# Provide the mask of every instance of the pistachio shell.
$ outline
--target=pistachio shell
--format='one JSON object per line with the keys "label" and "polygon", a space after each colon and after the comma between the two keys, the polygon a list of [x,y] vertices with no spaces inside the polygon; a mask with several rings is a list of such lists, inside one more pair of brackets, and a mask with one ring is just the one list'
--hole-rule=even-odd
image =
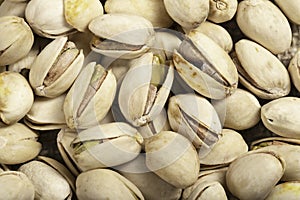
{"label": "pistachio shell", "polygon": [[300,92],[300,51],[296,51],[298,52],[294,55],[289,64],[288,69],[290,76],[291,79],[294,85],[299,92]]}
{"label": "pistachio shell", "polygon": [[25,1],[21,2],[16,2],[8,0],[4,0],[0,7],[0,17],[5,16],[16,16],[24,18],[25,16],[25,9],[27,5],[28,2]]}
{"label": "pistachio shell", "polygon": [[210,5],[209,8],[208,20],[209,20],[216,23],[222,23],[231,20],[235,14],[237,10],[238,5],[238,1],[236,0],[209,0]]}
{"label": "pistachio shell", "polygon": [[87,62],[87,56],[89,56],[91,52],[90,45],[91,44],[89,44],[93,37],[93,34],[89,31],[85,31],[87,32],[79,32],[72,34],[68,36],[69,41],[71,41],[76,44],[76,45],[78,49],[82,49],[83,51],[84,57],[85,55],[85,63],[89,63]]}
{"label": "pistachio shell", "polygon": [[217,200],[227,200],[227,197],[224,189],[220,183],[216,182],[204,182],[197,185],[188,197],[188,200],[208,200],[212,199]]}
{"label": "pistachio shell", "polygon": [[300,196],[300,182],[286,182],[284,183],[283,183],[276,185],[266,199],[267,200],[281,200],[285,199],[292,200],[298,200]]}
{"label": "pistachio shell", "polygon": [[277,6],[275,6],[271,1],[259,0],[246,0],[239,3],[237,11],[236,20],[239,27],[244,34],[253,40],[257,42],[275,54],[281,53],[289,48],[291,44],[292,36],[291,28],[287,19]]}
{"label": "pistachio shell", "polygon": [[282,11],[286,16],[286,17],[294,23],[300,25],[300,13],[298,11],[300,8],[300,1],[298,0],[291,0],[287,1],[281,0],[275,0],[275,2]]}

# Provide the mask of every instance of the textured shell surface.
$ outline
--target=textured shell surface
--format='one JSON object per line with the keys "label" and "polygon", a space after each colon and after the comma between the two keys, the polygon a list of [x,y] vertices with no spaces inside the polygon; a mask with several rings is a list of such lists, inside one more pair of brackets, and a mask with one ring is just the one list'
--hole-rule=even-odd
{"label": "textured shell surface", "polygon": [[208,19],[209,20],[216,23],[222,23],[231,20],[234,16],[237,10],[238,5],[238,1],[236,0],[209,0],[210,6],[209,10]]}

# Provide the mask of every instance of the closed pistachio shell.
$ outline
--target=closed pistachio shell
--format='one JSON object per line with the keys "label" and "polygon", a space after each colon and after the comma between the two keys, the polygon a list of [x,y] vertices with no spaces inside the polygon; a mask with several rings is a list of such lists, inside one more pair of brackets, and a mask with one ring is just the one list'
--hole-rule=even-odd
{"label": "closed pistachio shell", "polygon": [[231,20],[235,14],[237,10],[238,5],[238,1],[236,0],[209,0],[210,5],[209,9],[208,20],[209,20],[216,23],[222,23]]}
{"label": "closed pistachio shell", "polygon": [[236,20],[239,27],[244,34],[253,40],[257,42],[275,54],[281,53],[289,48],[291,44],[292,36],[291,28],[287,19],[277,6],[274,5],[271,1],[261,0],[246,0],[239,3],[237,11]]}
{"label": "closed pistachio shell", "polygon": [[300,1],[298,0],[291,0],[287,1],[281,0],[275,0],[275,2],[278,6],[281,9],[288,19],[292,21],[292,22],[297,24],[300,25],[300,13],[298,11],[300,8]]}
{"label": "closed pistachio shell", "polygon": [[28,2],[24,1],[16,2],[8,0],[4,0],[0,7],[0,17],[5,16],[16,16],[24,18],[25,16],[25,9],[27,5]]}
{"label": "closed pistachio shell", "polygon": [[297,51],[297,52],[293,57],[290,62],[288,68],[289,73],[292,81],[297,90],[300,91],[300,51]]}
{"label": "closed pistachio shell", "polygon": [[276,185],[266,199],[267,200],[281,200],[285,199],[292,200],[298,200],[300,196],[300,182],[286,182],[284,183],[283,183]]}

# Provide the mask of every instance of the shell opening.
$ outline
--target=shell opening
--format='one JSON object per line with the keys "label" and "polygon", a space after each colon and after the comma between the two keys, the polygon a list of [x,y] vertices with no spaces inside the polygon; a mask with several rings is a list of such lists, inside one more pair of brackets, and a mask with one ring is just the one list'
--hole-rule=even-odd
{"label": "shell opening", "polygon": [[113,50],[124,51],[137,51],[141,49],[145,45],[133,45],[119,42],[107,39],[103,39],[103,40],[100,38],[94,37],[91,43],[92,46],[97,49],[102,50],[110,50],[115,51]]}
{"label": "shell opening", "polygon": [[[110,139],[105,138],[106,139],[102,139],[94,140],[84,141],[73,143],[71,143],[71,148],[72,146],[75,155],[77,155],[83,152],[92,147],[105,142],[109,140]],[[111,139],[113,138],[109,138]]]}

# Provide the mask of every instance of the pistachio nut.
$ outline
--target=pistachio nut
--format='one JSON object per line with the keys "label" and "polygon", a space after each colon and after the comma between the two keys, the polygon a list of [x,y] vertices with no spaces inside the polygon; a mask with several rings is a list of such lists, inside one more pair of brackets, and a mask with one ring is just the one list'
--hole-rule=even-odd
{"label": "pistachio nut", "polygon": [[209,11],[209,0],[190,0],[186,1],[182,0],[164,0],[163,2],[168,13],[173,20],[183,27],[188,28],[195,28],[201,24],[201,23],[207,19]]}
{"label": "pistachio nut", "polygon": [[3,200],[16,200],[14,199],[23,200],[32,200],[34,199],[35,191],[34,185],[32,183],[24,173],[16,171],[7,171],[0,173],[0,186],[1,184],[0,191],[1,195],[0,199]]}
{"label": "pistachio nut", "polygon": [[292,200],[297,200],[299,199],[300,183],[300,182],[287,182],[276,185],[273,189],[266,199],[267,200],[281,200],[285,199]]}
{"label": "pistachio nut", "polygon": [[147,167],[161,178],[177,188],[184,188],[189,186],[193,184],[197,179],[198,174],[200,169],[200,163],[198,155],[196,150],[192,144],[186,138],[179,134],[175,132],[169,131],[163,131],[145,140],[146,164]]}
{"label": "pistachio nut", "polygon": [[0,126],[2,122],[3,124],[9,125],[15,123],[25,116],[30,109],[33,103],[34,99],[33,92],[29,84],[25,78],[21,74],[14,72],[2,72],[0,75],[0,97],[1,95],[0,102]]}
{"label": "pistachio nut", "polygon": [[5,0],[0,6],[0,17],[5,16],[16,16],[24,18],[25,16],[25,9],[26,7],[28,2],[26,1],[22,1],[14,2],[16,1]]}
{"label": "pistachio nut", "polygon": [[[223,167],[219,168],[210,170],[204,170],[200,171],[199,175],[198,176],[198,180],[194,183],[197,184],[197,182],[213,182],[215,181],[220,183],[227,192],[228,188],[227,190],[226,179],[226,175],[228,168],[229,167]],[[187,189],[188,188],[184,189],[187,190]]]}
{"label": "pistachio nut", "polygon": [[186,83],[193,89],[202,95],[214,99],[221,99],[231,94],[236,90],[238,82],[238,75],[237,70],[233,62],[227,53],[222,48],[206,35],[196,31],[191,31],[186,39],[181,44],[178,51],[174,50],[173,61],[179,74]]}
{"label": "pistachio nut", "polygon": [[36,157],[39,153],[42,147],[41,143],[37,142],[38,135],[26,126],[20,123],[16,123],[9,126],[4,127],[0,127],[0,163],[7,164],[19,164],[30,160]]}
{"label": "pistachio nut", "polygon": [[230,192],[235,196],[240,199],[248,200],[256,199],[258,200],[266,198],[273,188],[278,182],[281,178],[284,172],[285,168],[285,163],[283,159],[278,155],[275,152],[269,151],[260,152],[252,151],[240,157],[235,160],[230,164],[226,174],[226,180],[227,186]]}
{"label": "pistachio nut", "polygon": [[275,2],[279,8],[280,8],[287,18],[293,22],[294,23],[300,25],[300,13],[298,12],[300,8],[299,0],[291,0],[287,1],[281,0],[275,0]]}
{"label": "pistachio nut", "polygon": [[299,131],[300,116],[298,115],[298,111],[300,108],[300,98],[294,97],[283,97],[285,98],[280,98],[272,101],[262,106],[261,111],[261,118],[263,123],[265,127],[276,134],[284,137],[295,138],[300,139],[300,129]]}
{"label": "pistachio nut", "polygon": [[32,46],[33,46],[34,38],[33,34],[30,28],[23,18],[15,16],[5,16],[0,18],[0,41],[1,39],[0,48],[0,66],[8,65],[13,63],[17,61],[26,56],[29,52]]}
{"label": "pistachio nut", "polygon": [[236,56],[235,61],[239,74],[240,82],[248,89],[257,96],[263,99],[273,99],[285,96],[290,92],[291,86],[289,75],[287,70],[283,64],[269,51],[260,45],[256,43],[246,39],[240,39],[235,45],[235,50]]}
{"label": "pistachio nut", "polygon": [[287,19],[277,6],[270,1],[262,0],[244,0],[238,4],[236,16],[236,20],[239,27],[244,34],[251,39],[257,42],[263,46],[274,54],[282,53],[284,51],[288,49],[291,44],[292,36],[291,28]]}
{"label": "pistachio nut", "polygon": [[22,165],[18,170],[19,171],[25,174],[30,179],[33,184],[35,188],[35,199],[53,200],[54,199],[67,199],[68,197],[71,193],[71,189],[69,184],[65,178],[56,170],[50,166],[43,162],[39,161],[32,161]]}
{"label": "pistachio nut", "polygon": [[111,70],[106,70],[99,64],[94,63],[96,62],[91,62],[82,70],[69,91],[66,96],[63,108],[67,125],[71,128],[75,128],[82,129],[91,127],[98,124],[105,116],[108,112],[112,104],[116,91],[116,80],[114,75]]}
{"label": "pistachio nut", "polygon": [[147,53],[142,56],[132,61],[129,71],[125,75],[120,87],[118,99],[119,106],[122,113],[128,122],[135,126],[141,126],[153,120],[162,110],[170,92],[172,84],[174,77],[174,68],[172,65],[168,66],[165,65],[165,61],[160,59],[160,57],[155,55],[152,53]]}
{"label": "pistachio nut", "polygon": [[219,116],[220,120],[224,122],[224,127],[229,128],[236,130],[244,130],[252,127],[256,125],[260,120],[260,114],[261,106],[257,98],[251,93],[243,89],[238,88],[235,93],[221,100],[217,100],[212,103]]}
{"label": "pistachio nut", "polygon": [[209,5],[210,3],[209,9],[208,20],[209,20],[215,23],[222,23],[231,20],[235,14],[237,10],[238,5],[238,1],[236,0],[209,0]]}
{"label": "pistachio nut", "polygon": [[32,0],[28,2],[25,13],[26,20],[35,33],[43,37],[49,38],[53,38],[68,35],[77,31],[70,25],[67,22],[64,15],[64,0],[50,0],[52,1],[44,0]]}
{"label": "pistachio nut", "polygon": [[290,61],[288,68],[288,69],[290,76],[291,79],[294,85],[299,92],[300,92],[300,50],[297,51],[297,52]]}
{"label": "pistachio nut", "polygon": [[95,35],[91,42],[91,49],[96,52],[110,57],[119,58],[130,59],[138,57],[149,50],[151,44],[152,45],[154,38],[154,31],[151,22],[141,16],[125,14],[117,13],[112,14],[106,14],[99,16],[95,18],[90,22],[88,27],[91,32]]}
{"label": "pistachio nut", "polygon": [[171,26],[173,22],[173,21],[168,14],[165,8],[164,4],[162,0],[151,0],[153,1],[143,0],[136,1],[130,0],[107,0],[104,6],[106,13],[122,13],[136,15],[141,16],[148,20],[152,23],[154,27],[164,27],[166,28]]}
{"label": "pistachio nut", "polygon": [[67,37],[59,37],[50,43],[42,50],[33,63],[30,68],[29,81],[36,95],[49,97],[51,98],[56,97],[60,95],[70,88],[72,84],[78,75],[82,67],[84,58],[82,50],[78,50],[73,42],[67,41]]}
{"label": "pistachio nut", "polygon": [[217,114],[215,110],[208,100],[200,96],[193,94],[180,94],[170,98],[168,106],[168,117],[171,128],[175,131],[181,134],[193,142],[194,146],[199,149],[199,154],[200,158],[204,157],[218,141],[222,130],[221,124]]}

